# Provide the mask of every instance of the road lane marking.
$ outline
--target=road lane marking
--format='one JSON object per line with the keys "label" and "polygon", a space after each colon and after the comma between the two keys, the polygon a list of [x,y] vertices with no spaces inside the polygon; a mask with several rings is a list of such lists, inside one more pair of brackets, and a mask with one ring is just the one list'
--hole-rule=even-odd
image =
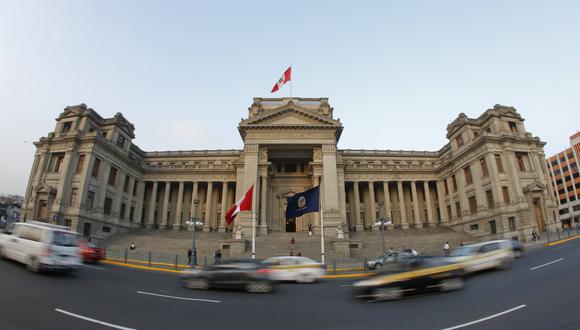
{"label": "road lane marking", "polygon": [[446,330],[451,330],[461,328],[478,323],[497,317],[506,314],[520,309],[526,307],[526,305],[521,305],[511,309],[495,314],[485,317],[474,321],[443,329]]}
{"label": "road lane marking", "polygon": [[555,260],[538,266],[528,269],[531,271],[532,271],[536,269],[544,267],[554,263],[559,262],[564,260],[564,258],[562,258]]}
{"label": "road lane marking", "polygon": [[204,299],[192,298],[173,296],[160,294],[145,292],[141,291],[137,291],[138,294],[148,295],[161,297],[175,299],[182,300],[195,301],[204,302],[215,303],[219,303],[222,301],[216,300]]}
{"label": "road lane marking", "polygon": [[77,314],[73,313],[60,309],[55,309],[55,311],[74,317],[98,324],[117,329],[126,330],[135,330],[137,329],[125,327],[109,323],[91,318]]}
{"label": "road lane marking", "polygon": [[89,265],[85,264],[84,267],[88,267],[89,268],[98,270],[103,271],[107,270],[106,269],[102,267],[91,265]]}
{"label": "road lane marking", "polygon": [[565,244],[567,245],[563,245],[559,247],[553,248],[552,251],[560,250],[560,249],[570,246],[570,244]]}

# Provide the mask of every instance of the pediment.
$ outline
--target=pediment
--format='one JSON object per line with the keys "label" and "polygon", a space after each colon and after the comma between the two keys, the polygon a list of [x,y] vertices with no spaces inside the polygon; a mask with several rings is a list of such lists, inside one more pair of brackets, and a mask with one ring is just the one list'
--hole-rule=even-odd
{"label": "pediment", "polygon": [[531,183],[527,185],[522,189],[524,193],[537,192],[541,192],[545,190],[546,189],[546,185],[545,185],[540,182],[536,180]]}
{"label": "pediment", "polygon": [[285,126],[289,127],[298,126],[333,126],[338,127],[342,126],[340,122],[309,110],[301,109],[297,107],[285,107],[267,112],[257,116],[244,120],[240,124],[241,127],[245,127],[252,126],[250,127],[262,126],[266,127],[273,126]]}

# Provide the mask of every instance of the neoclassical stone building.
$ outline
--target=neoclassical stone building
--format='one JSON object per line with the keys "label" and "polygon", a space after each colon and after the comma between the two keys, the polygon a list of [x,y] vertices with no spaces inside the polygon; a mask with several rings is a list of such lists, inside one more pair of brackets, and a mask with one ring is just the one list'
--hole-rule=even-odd
{"label": "neoclassical stone building", "polygon": [[[327,98],[254,98],[247,117],[239,123],[238,129],[244,144],[244,150],[144,151],[134,144],[134,127],[120,112],[111,118],[104,118],[84,104],[66,107],[57,119],[55,130],[35,143],[37,147],[23,207],[24,218],[67,224],[84,235],[100,237],[137,227],[156,229],[184,229],[186,219],[193,217],[204,219],[203,231],[228,231],[223,214],[254,184],[258,232],[262,236],[272,231],[305,231],[310,222],[319,231],[320,220],[318,212],[287,221],[284,216],[286,197],[320,184],[326,234],[335,235],[337,226],[356,232],[374,230],[377,218],[391,218],[394,227],[403,229],[430,226],[445,226],[480,237],[517,237],[526,240],[533,229],[541,232],[556,224],[554,193],[548,180],[542,141],[526,131],[522,118],[514,108],[497,105],[473,120],[462,113],[447,127],[448,144],[437,151],[344,150],[336,148],[344,125],[334,117]],[[252,212],[244,212],[235,219],[234,227],[252,228]]]}

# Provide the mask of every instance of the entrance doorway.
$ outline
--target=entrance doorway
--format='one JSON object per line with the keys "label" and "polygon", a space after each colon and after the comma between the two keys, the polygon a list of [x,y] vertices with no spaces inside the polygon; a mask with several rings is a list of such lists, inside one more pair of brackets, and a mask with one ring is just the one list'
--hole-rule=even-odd
{"label": "entrance doorway", "polygon": [[91,223],[84,223],[83,230],[83,236],[86,237],[90,237],[91,229]]}
{"label": "entrance doorway", "polygon": [[286,232],[296,232],[296,220],[295,218],[291,218],[286,220]]}
{"label": "entrance doorway", "polygon": [[539,232],[544,232],[545,230],[545,222],[544,222],[542,209],[540,204],[540,200],[534,197],[533,201],[535,216]]}

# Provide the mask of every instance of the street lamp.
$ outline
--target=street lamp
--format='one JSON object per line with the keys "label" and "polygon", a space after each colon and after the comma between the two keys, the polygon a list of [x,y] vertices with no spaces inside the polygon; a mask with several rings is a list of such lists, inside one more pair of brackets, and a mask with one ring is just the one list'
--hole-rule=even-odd
{"label": "street lamp", "polygon": [[196,242],[196,230],[202,226],[203,226],[203,219],[197,217],[193,217],[186,221],[186,225],[190,228],[192,229],[192,251],[193,257],[191,261],[191,265],[190,265],[193,269],[197,263]]}
{"label": "street lamp", "polygon": [[383,256],[386,252],[385,245],[385,236],[386,226],[392,224],[392,222],[390,219],[386,218],[379,218],[381,219],[377,219],[377,222],[373,225],[378,226],[380,226],[382,229],[382,252]]}

